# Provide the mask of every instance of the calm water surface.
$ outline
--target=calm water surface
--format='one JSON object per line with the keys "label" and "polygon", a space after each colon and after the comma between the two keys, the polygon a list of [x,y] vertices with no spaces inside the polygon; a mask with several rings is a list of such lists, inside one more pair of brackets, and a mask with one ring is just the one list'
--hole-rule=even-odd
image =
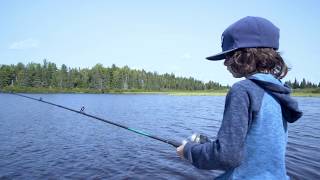
{"label": "calm water surface", "polygon": [[[136,179],[212,179],[222,172],[214,171],[198,170],[188,163],[183,161],[176,155],[175,148],[168,145],[87,117],[52,106],[17,96],[6,94],[0,94],[0,179]],[[208,96],[177,96],[155,95],[103,95],[81,94],[30,94],[28,95],[77,109],[85,106],[85,112],[165,138],[178,140],[180,141],[194,132],[204,133],[214,138],[220,126],[224,104],[224,97]],[[292,179],[320,179],[320,98],[296,98],[304,112],[303,118],[289,126],[289,141],[287,149],[287,170]]]}

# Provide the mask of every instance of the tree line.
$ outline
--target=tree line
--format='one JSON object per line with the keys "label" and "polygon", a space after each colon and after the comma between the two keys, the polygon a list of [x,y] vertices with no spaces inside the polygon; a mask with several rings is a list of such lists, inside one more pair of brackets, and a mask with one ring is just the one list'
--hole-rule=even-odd
{"label": "tree line", "polygon": [[[212,90],[227,89],[229,86],[223,86],[219,83],[213,81],[205,82],[197,80],[192,77],[178,77],[171,73],[159,74],[156,72],[149,72],[142,70],[131,69],[127,66],[122,67],[118,67],[114,64],[110,67],[105,67],[101,64],[97,64],[91,68],[70,68],[63,63],[59,69],[56,64],[48,61],[44,59],[42,64],[38,63],[27,63],[29,64],[18,63],[15,65],[0,65],[0,88],[11,86],[16,87],[49,88],[64,88],[71,89],[76,88],[93,89],[102,91],[115,90],[143,90],[150,91],[173,90]],[[296,79],[292,82],[288,81],[284,82],[293,89],[320,88],[320,83],[318,84],[313,83],[304,79],[300,82]]]}
{"label": "tree line", "polygon": [[320,81],[319,84],[316,84],[306,80],[304,77],[300,83],[296,78],[292,83],[290,80],[285,82],[288,86],[294,89],[298,89],[313,88],[320,88]]}
{"label": "tree line", "polygon": [[19,63],[15,65],[0,65],[0,88],[11,86],[16,87],[50,88],[78,88],[95,89],[103,91],[106,90],[133,90],[131,89],[140,90],[154,91],[165,90],[201,90],[226,89],[227,87],[212,81],[205,83],[203,81],[197,80],[192,77],[187,78],[183,77],[177,77],[172,73],[159,74],[156,72],[149,72],[142,70],[131,69],[127,66],[122,67],[118,67],[114,64],[110,67],[105,67],[101,64],[97,64],[91,68],[70,68],[63,63],[59,69],[56,64],[48,61],[44,59],[42,64],[38,63],[29,63],[27,64]]}

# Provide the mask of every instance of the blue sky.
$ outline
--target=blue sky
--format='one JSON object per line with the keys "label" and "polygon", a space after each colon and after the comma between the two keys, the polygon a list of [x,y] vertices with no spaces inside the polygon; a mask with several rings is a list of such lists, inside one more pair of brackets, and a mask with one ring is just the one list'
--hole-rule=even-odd
{"label": "blue sky", "polygon": [[115,64],[119,66],[127,65],[132,68],[143,69],[160,73],[172,72],[179,76],[192,77],[205,81],[211,80],[230,85],[240,79],[234,79],[224,66],[222,61],[216,62],[206,61],[205,57],[221,52],[220,37],[225,28],[240,18],[247,16],[258,16],[267,18],[280,28],[280,51],[287,63],[292,69],[284,80],[302,79],[303,77],[316,83],[320,82],[319,57],[320,48],[318,45],[320,41],[320,1],[305,1],[291,0],[277,1],[273,0],[265,1],[219,1],[207,0],[197,1],[180,0],[144,1],[140,0],[132,1],[127,0],[107,1],[78,1],[74,0],[22,1],[9,0],[0,2],[0,64],[10,64],[34,62],[41,62],[45,58],[61,67],[63,63],[71,67],[91,67],[98,63],[108,66]]}

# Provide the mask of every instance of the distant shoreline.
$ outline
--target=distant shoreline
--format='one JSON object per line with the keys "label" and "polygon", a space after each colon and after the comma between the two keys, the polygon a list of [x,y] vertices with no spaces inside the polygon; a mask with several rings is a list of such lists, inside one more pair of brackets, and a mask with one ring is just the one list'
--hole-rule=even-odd
{"label": "distant shoreline", "polygon": [[[9,86],[2,89],[1,92],[5,92],[28,93],[53,94],[63,93],[82,94],[160,94],[178,96],[224,96],[228,93],[228,89],[206,90],[170,90],[166,89],[157,91],[152,91],[136,89],[129,89],[125,90],[121,89],[107,90],[90,89],[72,88],[45,88],[23,87],[13,87]],[[320,97],[320,88],[316,88],[312,89],[294,89],[291,96],[302,97]]]}

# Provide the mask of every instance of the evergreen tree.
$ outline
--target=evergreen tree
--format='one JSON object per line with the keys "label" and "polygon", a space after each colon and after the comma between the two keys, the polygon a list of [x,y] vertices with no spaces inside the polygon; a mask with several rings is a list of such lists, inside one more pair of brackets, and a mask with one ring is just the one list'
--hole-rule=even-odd
{"label": "evergreen tree", "polygon": [[[44,59],[42,64],[32,62],[25,65],[23,63],[19,63],[16,65],[0,65],[0,87],[3,88],[7,86],[28,87],[63,88],[89,88],[104,91],[105,89],[110,90],[115,89],[124,90],[128,89],[151,90],[155,91],[164,90],[214,90],[226,88],[230,86],[222,86],[220,83],[211,81],[205,83],[202,81],[197,80],[192,77],[178,77],[171,73],[159,74],[156,72],[148,72],[143,69],[141,70],[131,69],[127,66],[122,67],[118,67],[114,64],[110,67],[105,67],[101,64],[97,64],[91,68],[72,68],[68,67],[63,63],[59,69],[55,64]],[[285,83],[294,89],[301,88],[319,88],[320,84],[313,83],[303,78],[300,84],[296,78],[292,83],[290,80]]]}
{"label": "evergreen tree", "polygon": [[306,88],[307,84],[306,80],[305,79],[304,77],[303,80],[301,82],[299,87],[303,89],[304,88]]}
{"label": "evergreen tree", "polygon": [[298,79],[295,79],[293,85],[292,83],[292,88],[295,89],[299,88],[300,86],[298,81],[296,80]]}

